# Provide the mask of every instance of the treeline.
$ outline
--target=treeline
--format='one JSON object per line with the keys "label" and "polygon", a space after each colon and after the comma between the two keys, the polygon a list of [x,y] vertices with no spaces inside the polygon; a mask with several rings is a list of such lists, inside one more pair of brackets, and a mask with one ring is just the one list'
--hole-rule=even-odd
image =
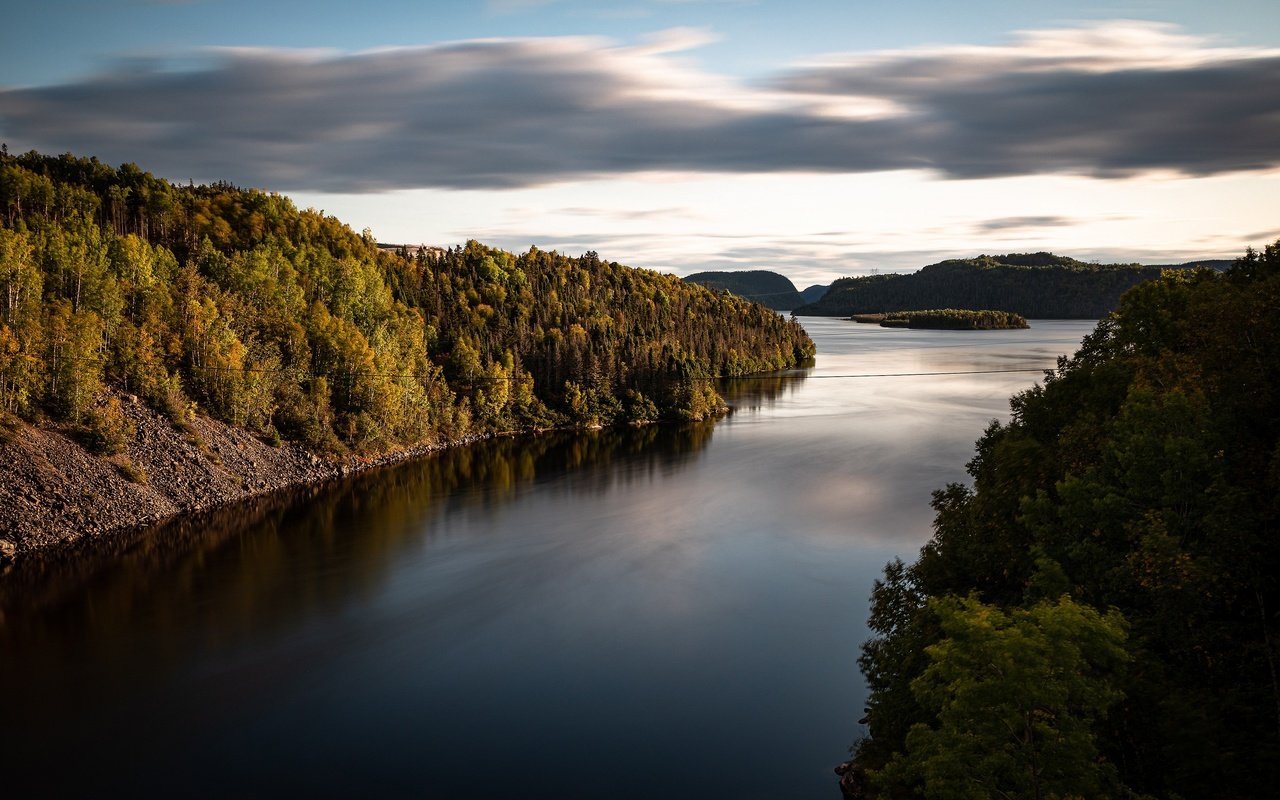
{"label": "treeline", "polygon": [[1022,316],[1009,312],[987,310],[938,309],[934,310],[893,312],[880,314],[854,314],[851,319],[860,323],[874,323],[884,327],[950,330],[975,330],[1024,329],[1029,327],[1028,321]]}
{"label": "treeline", "polygon": [[[999,255],[947,261],[927,266],[912,274],[889,274],[837,279],[820,301],[794,309],[796,315],[829,316],[952,308],[976,310],[993,309],[1015,313],[1030,319],[1099,319],[1115,309],[1123,292],[1143,281],[1160,276],[1163,267],[1132,264],[1091,264],[1048,253]],[[1187,269],[1195,264],[1177,265]]]}
{"label": "treeline", "polygon": [[115,394],[135,394],[180,423],[198,410],[272,438],[296,439],[319,451],[372,452],[403,445],[508,430],[708,416],[723,404],[709,379],[791,366],[813,355],[813,345],[800,327],[757,305],[686,284],[676,277],[626,267],[589,253],[577,258],[535,249],[518,256],[475,243],[449,250],[381,252],[369,231],[359,235],[330,215],[296,209],[287,197],[226,184],[176,186],[128,163],[116,169],[93,159],[2,152],[0,166],[0,411],[34,420],[45,418],[82,428],[89,442],[108,452],[119,449],[128,431]]}
{"label": "treeline", "polygon": [[855,797],[1265,797],[1280,783],[1280,376],[1280,254],[1279,243],[1240,258],[1228,272],[1172,271],[1125,294],[1121,304],[1044,383],[1013,398],[1011,422],[990,425],[968,467],[974,488],[956,484],[934,494],[935,533],[913,564],[891,563],[874,590],[870,623],[877,636],[865,645],[861,663],[872,694],[866,719],[871,735],[860,743],[843,785]]}

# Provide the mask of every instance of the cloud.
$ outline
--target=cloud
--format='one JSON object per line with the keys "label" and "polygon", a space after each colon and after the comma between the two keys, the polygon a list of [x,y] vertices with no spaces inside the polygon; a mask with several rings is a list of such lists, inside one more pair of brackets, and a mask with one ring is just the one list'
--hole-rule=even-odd
{"label": "cloud", "polygon": [[542,209],[540,213],[573,217],[593,217],[616,221],[637,221],[642,220],[698,217],[701,213],[690,207],[678,206],[644,209],[616,209],[596,207],[573,206],[550,210]]}
{"label": "cloud", "polygon": [[1012,230],[1024,230],[1051,227],[1062,227],[1074,224],[1078,221],[1069,217],[1057,216],[1016,216],[988,220],[975,224],[975,230],[984,233]]}
{"label": "cloud", "polygon": [[1030,32],[1010,46],[889,52],[820,62],[779,79],[779,89],[825,96],[868,97],[892,102],[903,112],[889,122],[904,137],[894,151],[898,163],[934,169],[949,176],[978,178],[1024,174],[1069,173],[1116,177],[1161,169],[1194,175],[1273,168],[1280,159],[1280,138],[1273,135],[1280,108],[1280,52],[1208,47],[1198,39],[1176,34],[1169,26],[1140,23],[1109,24],[1069,30]]}
{"label": "cloud", "polygon": [[223,180],[293,191],[369,192],[411,187],[500,188],[657,171],[711,173],[928,171],[957,179],[1051,173],[1118,177],[1153,171],[1203,175],[1280,167],[1280,52],[1218,47],[1161,25],[1126,23],[1027,33],[1000,47],[922,49],[836,56],[793,68],[752,86],[695,67],[683,52],[708,40],[706,33],[681,29],[629,48],[595,37],[483,40],[347,54],[309,51],[238,49],[216,51],[197,69],[134,61],[80,83],[0,91],[0,135],[12,148],[94,154],[111,162],[132,160],[172,179]]}
{"label": "cloud", "polygon": [[1244,237],[1245,242],[1255,242],[1262,241],[1269,244],[1280,239],[1280,228],[1251,233]]}

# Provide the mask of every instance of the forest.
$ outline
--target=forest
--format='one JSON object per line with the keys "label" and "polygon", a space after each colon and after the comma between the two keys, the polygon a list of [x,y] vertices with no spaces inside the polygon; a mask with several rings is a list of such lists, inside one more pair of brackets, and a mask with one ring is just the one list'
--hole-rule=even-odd
{"label": "forest", "polygon": [[116,169],[93,158],[9,153],[0,149],[0,416],[67,427],[97,452],[118,452],[130,434],[120,398],[139,397],[181,426],[199,412],[246,428],[270,441],[293,440],[323,454],[380,453],[409,444],[450,441],[498,432],[707,417],[724,407],[713,379],[798,365],[813,355],[813,344],[800,326],[759,305],[652,271],[629,268],[589,252],[575,258],[534,248],[518,256],[471,241],[454,248],[385,251],[367,229],[361,234],[322,212],[298,209],[283,195],[225,184],[177,186],[128,163]]}
{"label": "forest", "polygon": [[876,324],[882,327],[892,327],[918,329],[967,330],[1025,329],[1029,327],[1028,321],[1020,315],[1002,311],[950,309],[893,312],[878,314],[854,314],[851,318],[854,322]]}
{"label": "forest", "polygon": [[1280,530],[1280,247],[1248,252],[1227,271],[1176,270],[1129,290],[1071,358],[1063,357],[1042,383],[1013,397],[1011,421],[989,425],[967,467],[973,485],[953,484],[933,494],[934,532],[914,563],[891,562],[873,591],[869,639],[860,660],[871,693],[864,719],[869,731],[843,769],[842,785],[849,797],[1013,798],[1086,797],[1232,798],[1272,796],[1280,779]]}
{"label": "forest", "polygon": [[[1030,319],[1099,319],[1115,309],[1123,292],[1139,283],[1159,277],[1164,267],[1133,264],[1092,264],[1043,252],[1031,254],[984,255],[969,259],[950,260],[927,266],[912,274],[887,274],[838,279],[820,300],[794,309],[796,315],[829,316],[952,308],[972,310],[992,309],[1014,313]],[[1193,262],[1169,268],[1190,268],[1197,265]],[[1204,262],[1211,267],[1222,262]]]}

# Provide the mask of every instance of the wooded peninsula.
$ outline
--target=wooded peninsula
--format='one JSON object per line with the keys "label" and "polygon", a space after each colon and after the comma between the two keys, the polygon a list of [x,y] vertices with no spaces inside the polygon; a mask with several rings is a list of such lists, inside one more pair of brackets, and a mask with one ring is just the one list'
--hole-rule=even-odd
{"label": "wooded peninsula", "polygon": [[1129,291],[1071,358],[1062,357],[1043,383],[1013,397],[1011,421],[989,426],[968,466],[974,485],[953,484],[934,493],[935,532],[914,563],[892,562],[874,589],[870,624],[876,636],[864,645],[861,662],[871,694],[864,720],[870,730],[840,773],[848,797],[1265,797],[1280,783],[1280,321],[1280,242],[1240,258],[1229,270],[1170,271]]}
{"label": "wooded peninsula", "polygon": [[22,420],[71,432],[92,452],[122,455],[135,431],[121,404],[135,397],[184,430],[200,415],[225,422],[270,443],[295,442],[324,457],[369,457],[424,443],[445,443],[503,432],[707,417],[725,408],[712,379],[794,366],[812,357],[815,346],[799,325],[755,304],[656,272],[626,267],[589,252],[576,258],[535,248],[517,255],[471,241],[461,248],[384,251],[367,229],[361,235],[323,211],[299,210],[283,195],[225,184],[176,186],[128,163],[116,169],[91,157],[0,154],[0,428],[11,438]]}

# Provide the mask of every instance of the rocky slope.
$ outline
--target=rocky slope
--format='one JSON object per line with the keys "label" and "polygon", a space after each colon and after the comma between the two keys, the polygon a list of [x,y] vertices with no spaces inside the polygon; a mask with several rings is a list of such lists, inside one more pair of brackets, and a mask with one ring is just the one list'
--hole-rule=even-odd
{"label": "rocky slope", "polygon": [[373,465],[398,460],[433,449],[425,445],[374,460],[325,461],[296,445],[271,446],[241,429],[201,416],[181,429],[140,402],[126,396],[121,407],[136,430],[123,454],[113,457],[93,456],[66,432],[25,426],[5,430],[0,438],[0,563],[19,559],[29,553],[150,524],[178,514],[202,510],[290,486],[321,481]]}

